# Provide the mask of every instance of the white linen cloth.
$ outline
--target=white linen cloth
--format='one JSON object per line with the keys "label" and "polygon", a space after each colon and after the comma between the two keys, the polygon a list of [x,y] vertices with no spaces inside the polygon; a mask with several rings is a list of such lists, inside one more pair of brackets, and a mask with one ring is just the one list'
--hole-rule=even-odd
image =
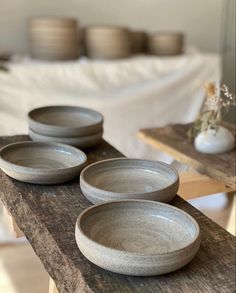
{"label": "white linen cloth", "polygon": [[203,84],[207,81],[220,80],[221,74],[220,57],[216,54],[204,54],[193,50],[185,55],[172,57],[138,56],[132,58],[115,61],[92,61],[84,58],[71,62],[52,62],[35,61],[27,59],[19,63],[11,63],[7,66],[11,70],[7,73],[0,71],[0,135],[9,135],[27,133],[27,112],[33,108],[48,105],[75,105],[88,107],[100,111],[105,116],[104,131],[104,138],[127,156],[154,159],[162,159],[169,162],[168,157],[161,154],[144,143],[137,138],[137,133],[140,128],[159,127],[175,123],[186,123],[194,120],[202,104],[204,97]]}

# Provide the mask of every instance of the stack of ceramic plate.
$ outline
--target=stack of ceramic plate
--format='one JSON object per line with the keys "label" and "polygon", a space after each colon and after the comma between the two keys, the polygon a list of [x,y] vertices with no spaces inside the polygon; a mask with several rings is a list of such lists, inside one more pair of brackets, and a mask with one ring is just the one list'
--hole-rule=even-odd
{"label": "stack of ceramic plate", "polygon": [[109,26],[92,26],[86,28],[85,33],[85,42],[86,52],[89,57],[94,58],[109,59],[113,59],[124,58],[130,56],[132,52],[132,47],[130,33],[128,29],[119,27]]}
{"label": "stack of ceramic plate", "polygon": [[181,54],[183,53],[184,41],[184,36],[182,33],[166,32],[159,32],[151,34],[150,34],[148,38],[148,45],[149,51],[151,54],[158,55],[174,55]]}
{"label": "stack of ceramic plate", "polygon": [[132,31],[132,51],[135,55],[136,54],[144,53],[146,49],[146,39],[147,37],[145,32],[143,31]]}
{"label": "stack of ceramic plate", "polygon": [[29,35],[30,50],[33,58],[49,60],[67,60],[74,59],[78,58],[79,52],[78,30],[77,26],[77,22],[75,19],[67,18],[36,18],[30,20],[28,29]]}
{"label": "stack of ceramic plate", "polygon": [[69,106],[50,106],[35,109],[29,112],[28,116],[29,126],[29,135],[32,140],[43,142],[54,142],[67,144],[82,148],[86,148],[98,143],[102,139],[103,131],[103,116],[99,113],[93,110],[85,108]]}

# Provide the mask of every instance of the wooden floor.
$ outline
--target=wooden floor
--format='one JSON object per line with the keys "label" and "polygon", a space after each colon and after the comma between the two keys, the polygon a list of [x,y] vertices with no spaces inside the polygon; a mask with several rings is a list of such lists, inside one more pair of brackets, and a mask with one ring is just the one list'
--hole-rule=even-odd
{"label": "wooden floor", "polygon": [[49,279],[48,275],[44,269],[41,263],[31,247],[28,243],[20,244],[8,246],[0,246],[0,293],[48,293]]}

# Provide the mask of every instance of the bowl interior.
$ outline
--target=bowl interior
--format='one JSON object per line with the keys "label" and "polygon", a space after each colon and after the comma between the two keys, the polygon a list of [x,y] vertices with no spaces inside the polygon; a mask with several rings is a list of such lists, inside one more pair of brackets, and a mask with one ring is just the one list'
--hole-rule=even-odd
{"label": "bowl interior", "polygon": [[1,151],[1,158],[9,163],[11,163],[18,166],[25,167],[41,169],[57,169],[73,167],[82,164],[86,159],[82,152],[76,149],[73,149],[72,147],[55,144],[34,143],[29,143],[14,144],[6,148]]}
{"label": "bowl interior", "polygon": [[198,233],[198,229],[191,217],[179,210],[169,206],[158,203],[146,202],[125,201],[121,202],[116,202],[100,205],[83,214],[80,220],[80,228],[85,235],[92,240],[106,247],[127,252],[143,254],[161,254],[177,250],[183,248],[192,243]]}
{"label": "bowl interior", "polygon": [[122,193],[141,193],[150,192],[162,189],[168,187],[176,181],[178,176],[174,170],[170,166],[161,163],[148,161],[127,159],[116,160],[105,161],[91,167],[86,170],[83,175],[86,182],[92,186],[99,189],[111,192]]}
{"label": "bowl interior", "polygon": [[30,118],[37,122],[45,124],[54,126],[69,127],[83,127],[92,125],[98,123],[102,122],[102,116],[97,112],[87,109],[76,107],[66,107],[60,106],[62,107],[53,107],[41,108],[34,110],[30,113]]}

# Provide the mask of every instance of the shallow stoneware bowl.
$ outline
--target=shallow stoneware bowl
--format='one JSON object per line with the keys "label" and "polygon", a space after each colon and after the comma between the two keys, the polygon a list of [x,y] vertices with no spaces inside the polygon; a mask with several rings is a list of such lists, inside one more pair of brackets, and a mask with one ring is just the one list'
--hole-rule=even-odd
{"label": "shallow stoneware bowl", "polygon": [[85,164],[87,159],[85,154],[80,150],[70,146],[56,143],[22,142],[7,145],[0,150],[0,168],[9,176],[20,181],[37,184],[55,184],[65,182],[72,179],[78,175]]}
{"label": "shallow stoneware bowl", "polygon": [[86,136],[72,137],[68,137],[62,138],[64,137],[47,136],[39,134],[30,129],[29,130],[29,136],[33,141],[44,142],[54,142],[66,144],[78,147],[79,148],[87,148],[92,146],[100,142],[102,138],[103,132],[103,131],[90,135]]}
{"label": "shallow stoneware bowl", "polygon": [[63,137],[75,137],[94,134],[102,130],[103,124],[103,116],[99,112],[89,109],[80,107],[70,106],[48,106],[34,109],[28,113],[28,117],[29,127],[36,133],[48,136]]}
{"label": "shallow stoneware bowl", "polygon": [[93,206],[85,210],[77,219],[75,231],[76,241],[79,248],[82,253],[88,260],[102,268],[110,271],[122,274],[140,276],[148,276],[168,273],[178,269],[190,262],[197,252],[200,244],[200,233],[198,224],[190,215],[179,209],[169,205],[152,201],[134,200],[127,201],[117,201]]}
{"label": "shallow stoneware bowl", "polygon": [[172,200],[178,191],[179,185],[179,177],[177,172],[174,168],[167,164],[162,162],[137,159],[118,158],[101,161],[88,166],[81,172],[80,181],[81,191],[87,199],[93,203],[101,203],[109,201],[128,199],[139,199],[154,200],[162,202],[168,202]]}

